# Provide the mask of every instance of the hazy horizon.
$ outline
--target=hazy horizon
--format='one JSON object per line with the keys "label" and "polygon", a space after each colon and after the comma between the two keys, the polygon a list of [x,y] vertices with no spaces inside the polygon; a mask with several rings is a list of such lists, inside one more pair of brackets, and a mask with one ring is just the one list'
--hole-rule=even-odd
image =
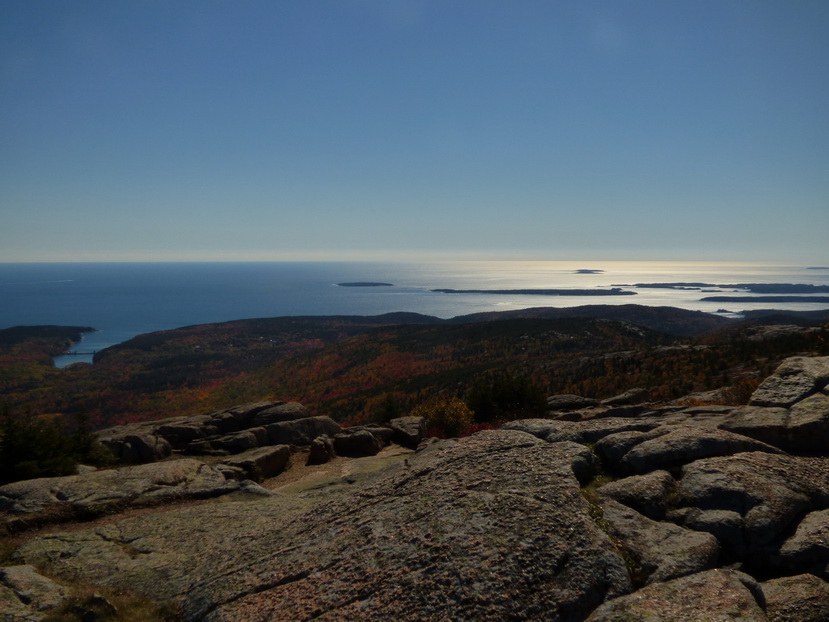
{"label": "hazy horizon", "polygon": [[653,261],[707,261],[827,266],[829,209],[829,3],[821,1],[598,2],[370,0],[271,3],[264,0],[103,3],[95,1],[10,0],[0,8],[0,262],[100,261],[444,261],[448,260]]}

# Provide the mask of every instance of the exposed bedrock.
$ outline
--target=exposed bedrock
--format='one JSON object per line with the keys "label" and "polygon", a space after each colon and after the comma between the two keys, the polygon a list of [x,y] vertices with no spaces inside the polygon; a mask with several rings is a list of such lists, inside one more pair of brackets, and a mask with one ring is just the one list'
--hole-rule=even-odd
{"label": "exposed bedrock", "polygon": [[[133,590],[151,600],[177,602],[186,620],[415,620],[460,619],[585,621],[655,620],[741,620],[807,622],[829,619],[829,391],[829,357],[784,361],[745,407],[634,404],[639,413],[606,404],[580,405],[559,418],[519,420],[461,439],[423,441],[423,420],[403,417],[383,427],[343,427],[298,405],[258,403],[190,419],[107,431],[109,441],[129,443],[130,452],[160,455],[145,434],[164,441],[175,455],[190,447],[202,447],[207,457],[174,459],[63,478],[22,482],[0,487],[0,514],[17,529],[41,515],[88,517],[109,504],[111,509],[164,507],[110,516],[105,520],[26,534],[9,563],[24,570],[4,570],[0,592],[33,616],[40,615],[16,596],[26,580],[58,598],[73,585]],[[291,455],[323,469],[343,469],[335,479],[288,493],[268,491],[268,478],[298,462]],[[386,448],[391,442],[417,449]],[[378,465],[361,475],[363,464]]]}

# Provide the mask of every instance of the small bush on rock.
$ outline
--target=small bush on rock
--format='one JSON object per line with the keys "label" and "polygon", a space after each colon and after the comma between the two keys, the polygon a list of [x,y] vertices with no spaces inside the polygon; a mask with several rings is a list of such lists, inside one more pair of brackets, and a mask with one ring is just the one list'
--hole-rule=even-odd
{"label": "small bush on rock", "polygon": [[474,413],[463,401],[456,397],[439,397],[418,405],[412,410],[411,415],[424,417],[427,429],[437,431],[447,437],[457,437],[474,423]]}

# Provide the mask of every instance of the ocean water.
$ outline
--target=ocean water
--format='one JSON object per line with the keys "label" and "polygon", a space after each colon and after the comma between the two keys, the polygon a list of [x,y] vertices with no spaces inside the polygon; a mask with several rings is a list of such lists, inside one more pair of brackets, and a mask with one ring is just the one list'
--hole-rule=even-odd
{"label": "ocean water", "polygon": [[[373,315],[404,310],[445,318],[473,313],[544,306],[567,307],[588,304],[621,304],[666,305],[715,313],[767,308],[794,310],[828,309],[829,303],[803,301],[784,303],[742,301],[725,303],[700,301],[711,294],[695,290],[638,288],[629,286],[638,283],[699,282],[717,284],[754,283],[802,283],[829,286],[829,268],[734,263],[680,262],[606,262],[464,261],[435,263],[286,262],[238,263],[72,263],[0,264],[0,328],[22,325],[54,324],[96,327],[75,349],[81,352],[93,352],[143,333],[191,325],[250,318],[295,315]],[[624,296],[554,296],[438,293],[432,289],[609,289],[616,285],[637,293]],[[385,282],[391,287],[339,287],[342,282]],[[58,358],[58,366],[92,358],[72,356]]]}

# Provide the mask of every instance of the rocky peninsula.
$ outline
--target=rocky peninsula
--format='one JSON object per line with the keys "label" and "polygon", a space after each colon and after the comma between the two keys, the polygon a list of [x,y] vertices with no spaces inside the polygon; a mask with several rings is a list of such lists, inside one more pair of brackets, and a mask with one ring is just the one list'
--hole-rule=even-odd
{"label": "rocky peninsula", "polygon": [[546,418],[519,420],[460,439],[427,439],[422,419],[405,416],[382,426],[343,427],[297,403],[261,402],[196,416],[121,426],[99,432],[99,439],[117,453],[123,466],[65,477],[23,481],[0,487],[0,506],[9,556],[0,572],[3,619],[38,620],[70,606],[91,616],[119,609],[112,594],[130,592],[172,620],[336,620],[534,619],[602,622],[621,620],[728,620],[815,621],[829,619],[829,388],[829,357],[788,358],[757,388],[746,406],[650,403],[647,391],[632,391],[600,402],[579,396],[550,396]]}

